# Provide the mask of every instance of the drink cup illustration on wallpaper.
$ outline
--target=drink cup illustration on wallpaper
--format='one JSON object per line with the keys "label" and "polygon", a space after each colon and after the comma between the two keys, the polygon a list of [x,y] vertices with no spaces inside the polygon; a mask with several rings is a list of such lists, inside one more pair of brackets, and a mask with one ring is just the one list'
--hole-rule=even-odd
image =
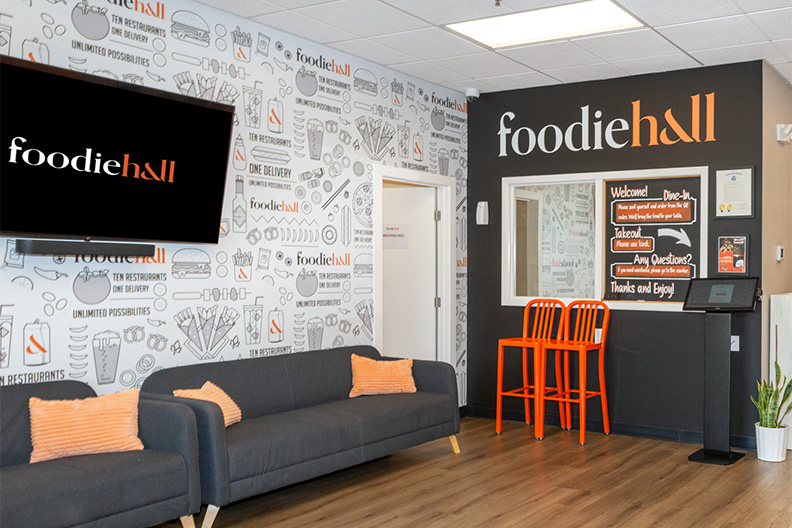
{"label": "drink cup illustration on wallpaper", "polygon": [[263,96],[261,90],[254,87],[243,86],[243,98],[245,127],[260,129]]}
{"label": "drink cup illustration on wallpaper", "polygon": [[37,366],[49,364],[50,360],[50,327],[48,323],[43,323],[36,319],[33,323],[29,323],[24,326],[24,338],[23,342],[24,350],[24,366]]}
{"label": "drink cup illustration on wallpaper", "polygon": [[409,122],[405,122],[405,125],[397,125],[398,147],[398,153],[400,158],[409,158],[410,142],[410,135]]}
{"label": "drink cup illustration on wallpaper", "polygon": [[307,127],[309,150],[309,155],[312,160],[319,160],[322,152],[322,146],[324,135],[324,128],[322,122],[315,118],[308,120]]}
{"label": "drink cup illustration on wallpaper", "polygon": [[92,342],[97,380],[98,384],[107,384],[115,382],[117,368],[121,343],[121,338],[118,333],[111,331],[105,331],[94,335]]}
{"label": "drink cup illustration on wallpaper", "polygon": [[449,166],[449,153],[447,149],[443,148],[438,150],[438,156],[439,174],[444,176],[448,176]]}
{"label": "drink cup illustration on wallpaper", "polygon": [[320,350],[322,346],[324,323],[322,319],[318,317],[313,317],[307,321],[307,331],[309,350]]}
{"label": "drink cup illustration on wallpaper", "polygon": [[256,304],[243,306],[243,315],[245,338],[246,345],[257,345],[261,343],[261,338],[263,314],[263,306],[258,304]]}

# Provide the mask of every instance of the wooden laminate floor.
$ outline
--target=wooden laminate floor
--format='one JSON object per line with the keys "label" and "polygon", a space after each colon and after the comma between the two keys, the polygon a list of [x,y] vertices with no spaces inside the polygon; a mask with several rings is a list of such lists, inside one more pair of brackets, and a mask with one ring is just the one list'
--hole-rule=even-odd
{"label": "wooden laminate floor", "polygon": [[[215,528],[304,527],[395,528],[408,527],[627,527],[722,528],[735,527],[792,528],[792,456],[783,463],[760,462],[752,451],[733,466],[722,467],[689,462],[686,457],[701,446],[613,435],[587,433],[587,446],[578,446],[578,433],[547,426],[545,441],[535,441],[532,426],[505,421],[502,436],[494,433],[494,420],[465,418],[458,438],[462,454],[454,456],[447,438],[397,453],[388,457],[222,508],[214,524]],[[178,521],[161,527],[179,527]]]}

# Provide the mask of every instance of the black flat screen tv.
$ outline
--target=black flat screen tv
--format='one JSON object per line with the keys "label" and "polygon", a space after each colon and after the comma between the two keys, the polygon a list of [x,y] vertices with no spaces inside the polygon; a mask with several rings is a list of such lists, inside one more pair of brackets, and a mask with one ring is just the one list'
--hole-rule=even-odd
{"label": "black flat screen tv", "polygon": [[0,55],[0,233],[4,236],[29,236],[43,238],[117,241],[156,241],[202,243],[218,242],[235,107]]}

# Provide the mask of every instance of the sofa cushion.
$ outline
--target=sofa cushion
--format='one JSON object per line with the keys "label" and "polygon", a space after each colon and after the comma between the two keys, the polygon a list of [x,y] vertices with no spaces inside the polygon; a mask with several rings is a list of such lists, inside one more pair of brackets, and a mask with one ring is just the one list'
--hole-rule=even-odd
{"label": "sofa cushion", "polygon": [[84,398],[97,395],[91,387],[83,383],[70,380],[2,387],[0,401],[0,466],[7,466],[29,462],[32,450],[30,426],[29,399],[34,396],[44,399]]}
{"label": "sofa cushion", "polygon": [[56,459],[35,464],[20,464],[0,468],[0,480],[3,485],[0,511],[9,515],[13,514],[13,518],[0,518],[2,527],[33,527],[40,528],[73,526],[99,520],[115,514],[182,496],[184,503],[174,516],[182,515],[187,509],[187,476],[183,458],[176,452],[148,450],[140,451],[79,456]]}
{"label": "sofa cushion", "polygon": [[138,410],[139,392],[136,388],[126,391],[81,399],[59,400],[44,400],[32,396],[29,401],[31,433],[33,448],[30,459],[31,463],[69,456],[138,450],[143,450],[143,444],[138,435]]}
{"label": "sofa cushion", "polygon": [[245,420],[226,429],[226,440],[229,456],[230,478],[232,482],[348,450],[357,449],[364,445],[441,424],[453,422],[455,407],[452,396],[435,393],[418,392],[410,394],[382,395],[336,401],[311,407]]}
{"label": "sofa cushion", "polygon": [[353,381],[353,386],[349,394],[350,398],[366,395],[371,395],[401,393],[412,393],[417,391],[412,373],[413,359],[389,360],[376,360],[352,354],[351,359],[351,365]]}
{"label": "sofa cushion", "polygon": [[212,402],[218,405],[223,413],[225,427],[238,422],[242,419],[240,408],[226,392],[210,381],[206,381],[200,389],[178,389],[173,391],[173,394],[178,397],[204,400]]}

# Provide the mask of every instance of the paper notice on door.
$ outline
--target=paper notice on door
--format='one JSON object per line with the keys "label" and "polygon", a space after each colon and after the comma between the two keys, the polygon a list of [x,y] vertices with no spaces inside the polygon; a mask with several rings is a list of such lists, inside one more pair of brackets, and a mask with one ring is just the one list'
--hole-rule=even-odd
{"label": "paper notice on door", "polygon": [[383,249],[408,249],[409,245],[409,224],[383,224]]}

